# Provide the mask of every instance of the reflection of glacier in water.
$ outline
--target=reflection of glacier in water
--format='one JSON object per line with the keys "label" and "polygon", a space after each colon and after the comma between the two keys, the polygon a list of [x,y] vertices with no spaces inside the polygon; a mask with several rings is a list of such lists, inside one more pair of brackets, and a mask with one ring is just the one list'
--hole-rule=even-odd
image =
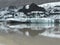
{"label": "reflection of glacier in water", "polygon": [[[25,34],[26,32],[26,35],[32,35],[36,36],[37,35],[41,35],[45,36],[50,37],[60,38],[60,24],[53,24],[49,23],[45,24],[38,24],[40,23],[36,24],[30,24],[32,23],[28,24],[23,24],[11,25],[4,25],[4,23],[0,23],[0,31],[3,32],[3,31],[8,32],[8,33],[12,31],[15,32],[19,32],[19,33],[23,32]],[[24,32],[24,30],[25,30],[25,31]]]}
{"label": "reflection of glacier in water", "polygon": [[[30,27],[32,32],[32,33],[36,33],[34,32],[35,31],[37,30],[37,31],[42,30],[42,31],[45,30],[44,32],[38,34],[45,36],[52,37],[60,38],[60,24],[54,24],[48,23],[46,24],[23,24],[11,26],[9,27],[12,28],[10,27],[14,28],[18,28],[16,29],[21,28],[19,29],[28,28],[30,29]],[[34,30],[33,32],[32,30]]]}
{"label": "reflection of glacier in water", "polygon": [[54,24],[54,27],[52,28],[45,29],[47,30],[45,32],[40,34],[41,35],[51,37],[56,38],[60,38],[60,24]]}
{"label": "reflection of glacier in water", "polygon": [[11,28],[18,28],[16,29],[21,28],[19,29],[27,28],[31,28],[33,30],[40,30],[44,28],[47,28],[54,27],[54,24],[49,24],[51,23],[47,24],[44,24],[40,23],[42,24],[38,23],[33,23],[35,24],[31,23],[33,24],[29,23],[31,24],[23,24],[13,25],[9,25],[11,26],[7,25]]}

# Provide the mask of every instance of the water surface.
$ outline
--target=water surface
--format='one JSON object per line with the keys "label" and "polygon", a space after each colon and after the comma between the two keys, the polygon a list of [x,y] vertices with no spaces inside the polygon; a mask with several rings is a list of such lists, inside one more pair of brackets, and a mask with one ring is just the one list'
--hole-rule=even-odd
{"label": "water surface", "polygon": [[58,45],[56,44],[60,45],[60,24],[48,24],[50,23],[46,24],[15,24],[13,25],[9,24],[9,25],[3,22],[0,22],[0,42],[1,44],[10,45]]}

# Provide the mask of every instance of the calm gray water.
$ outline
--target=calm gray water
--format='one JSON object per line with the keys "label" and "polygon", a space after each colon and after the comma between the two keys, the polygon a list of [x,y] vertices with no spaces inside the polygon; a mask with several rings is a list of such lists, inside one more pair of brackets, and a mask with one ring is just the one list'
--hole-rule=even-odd
{"label": "calm gray water", "polygon": [[3,23],[5,22],[0,22],[0,44],[9,45],[41,45],[39,44],[44,45],[58,45],[56,44],[60,45],[60,24],[48,24],[50,23],[44,24],[12,24],[14,25]]}
{"label": "calm gray water", "polygon": [[60,24],[54,24],[48,23],[44,24],[40,23],[42,24],[38,23],[34,23],[26,24],[14,24],[10,25],[12,24],[7,24],[3,22],[1,22],[0,25],[0,31],[2,32],[11,33],[15,33],[13,32],[17,33],[21,33],[27,36],[34,36],[41,35],[51,37],[56,37],[60,38]]}

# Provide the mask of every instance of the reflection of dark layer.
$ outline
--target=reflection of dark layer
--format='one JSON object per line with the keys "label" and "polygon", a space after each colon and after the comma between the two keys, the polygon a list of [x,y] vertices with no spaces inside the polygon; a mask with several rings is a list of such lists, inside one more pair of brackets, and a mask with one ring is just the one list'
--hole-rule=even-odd
{"label": "reflection of dark layer", "polygon": [[39,34],[39,33],[43,33],[45,30],[45,28],[41,30],[33,30],[29,28],[25,28],[23,29],[19,29],[19,31],[23,32],[25,34],[26,31],[28,31],[30,35],[31,36],[35,36]]}
{"label": "reflection of dark layer", "polygon": [[7,24],[14,25],[19,24],[23,24],[32,23],[27,21],[26,22],[14,21],[8,21]]}
{"label": "reflection of dark layer", "polygon": [[55,33],[53,34],[60,35],[60,31],[59,33]]}
{"label": "reflection of dark layer", "polygon": [[56,24],[60,24],[60,19],[55,19],[54,23]]}

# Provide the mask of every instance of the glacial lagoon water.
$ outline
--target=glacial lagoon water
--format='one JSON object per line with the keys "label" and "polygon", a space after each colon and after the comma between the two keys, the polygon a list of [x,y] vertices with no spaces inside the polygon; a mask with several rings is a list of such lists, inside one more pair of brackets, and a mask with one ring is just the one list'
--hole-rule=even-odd
{"label": "glacial lagoon water", "polygon": [[48,23],[44,24],[40,23],[42,24],[38,23],[35,23],[31,24],[33,23],[27,24],[7,24],[3,22],[0,22],[0,42],[1,44],[10,45],[41,45],[39,44],[44,45],[58,45],[56,44],[60,45],[60,24],[54,24]]}
{"label": "glacial lagoon water", "polygon": [[27,36],[35,36],[40,35],[50,37],[56,38],[60,38],[60,24],[48,23],[43,24],[45,23],[34,23],[22,24],[16,23],[18,24],[9,24],[2,22],[0,24],[0,31],[3,32],[9,33],[10,32],[14,32],[21,33]]}

